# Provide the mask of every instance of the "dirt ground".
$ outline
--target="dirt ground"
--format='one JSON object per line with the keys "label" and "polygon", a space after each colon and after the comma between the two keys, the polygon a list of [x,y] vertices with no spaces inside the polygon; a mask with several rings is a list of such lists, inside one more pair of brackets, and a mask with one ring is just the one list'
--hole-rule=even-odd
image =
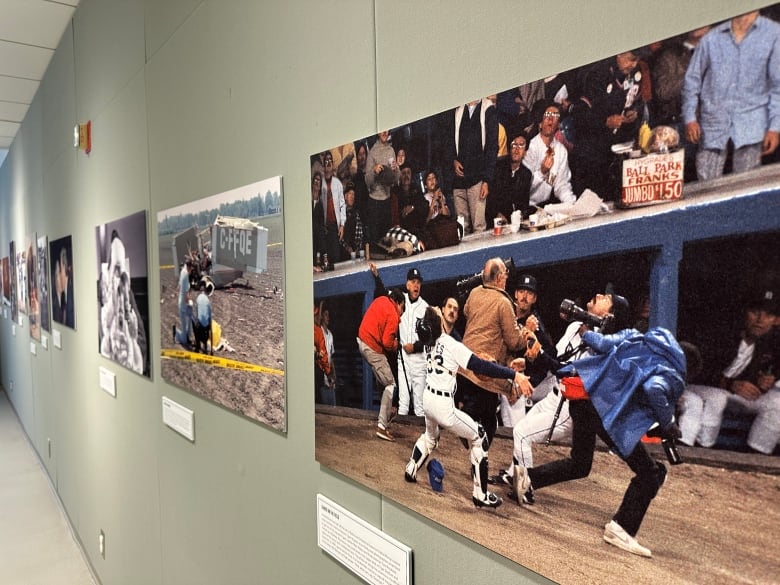
{"label": "dirt ground", "polygon": [[[215,351],[214,355],[236,361],[250,363],[274,370],[285,370],[283,246],[270,246],[268,250],[268,270],[262,274],[246,273],[233,287],[215,290],[211,297],[213,317],[222,327],[222,336],[236,352]],[[245,371],[177,359],[162,358],[161,363],[162,375],[164,379],[249,418],[269,425],[278,430],[285,430],[286,418],[285,376],[275,373]],[[178,279],[172,268],[165,268],[160,271],[161,293],[161,349],[183,349],[173,340],[172,327],[178,324]],[[170,249],[160,249],[161,265],[171,264],[162,255],[171,256]]]}
{"label": "dirt ground", "polygon": [[[708,459],[713,450],[681,448],[686,463],[670,468],[667,480],[647,513],[637,539],[654,552],[652,560],[635,556],[607,544],[602,540],[603,528],[618,506],[632,474],[620,459],[603,449],[597,452],[590,477],[537,490],[535,506],[521,506],[505,497],[508,490],[495,486],[505,502],[496,510],[478,509],[472,505],[468,453],[455,435],[444,431],[434,456],[445,466],[444,491],[440,495],[431,489],[424,468],[413,485],[404,481],[404,469],[415,441],[424,428],[420,419],[405,417],[391,426],[397,442],[391,443],[375,438],[375,414],[345,409],[334,411],[318,406],[316,418],[316,459],[323,464],[476,542],[559,583],[575,585],[610,583],[653,584],[780,584],[780,561],[776,549],[777,530],[780,525],[780,474],[772,457],[740,455],[756,461],[764,460],[768,465],[720,465]],[[511,434],[495,438],[490,453],[490,474],[511,462]],[[536,465],[567,455],[569,448],[559,445],[534,447]],[[651,452],[663,461],[662,450],[651,444]]]}

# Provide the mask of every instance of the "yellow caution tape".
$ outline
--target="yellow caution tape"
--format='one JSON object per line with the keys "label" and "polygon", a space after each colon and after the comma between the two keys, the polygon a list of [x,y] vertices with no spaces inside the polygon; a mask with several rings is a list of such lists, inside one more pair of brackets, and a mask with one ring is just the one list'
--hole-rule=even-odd
{"label": "yellow caution tape", "polygon": [[179,359],[227,368],[253,372],[267,373],[281,376],[285,375],[285,371],[230,359],[183,350],[161,349],[161,357],[169,359]]}

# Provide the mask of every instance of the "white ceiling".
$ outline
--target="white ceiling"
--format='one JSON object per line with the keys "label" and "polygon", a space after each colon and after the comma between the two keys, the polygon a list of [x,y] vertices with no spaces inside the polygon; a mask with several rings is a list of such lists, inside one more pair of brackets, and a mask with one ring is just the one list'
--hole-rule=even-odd
{"label": "white ceiling", "polygon": [[0,163],[5,156],[18,130],[64,31],[71,19],[79,0],[0,0]]}

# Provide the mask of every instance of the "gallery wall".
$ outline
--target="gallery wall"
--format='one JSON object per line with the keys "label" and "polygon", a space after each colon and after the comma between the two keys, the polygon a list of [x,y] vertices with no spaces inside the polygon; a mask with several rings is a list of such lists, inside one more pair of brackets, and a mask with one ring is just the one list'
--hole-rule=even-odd
{"label": "gallery wall", "polygon": [[[543,578],[322,467],[314,459],[314,415],[311,374],[310,330],[309,154],[449,107],[733,15],[736,4],[724,1],[530,2],[515,0],[478,4],[461,0],[372,2],[361,0],[263,2],[246,0],[82,0],[63,38],[0,173],[0,257],[34,231],[51,239],[73,234],[77,329],[61,328],[62,349],[38,346],[32,355],[28,327],[0,318],[0,373],[2,383],[61,500],[93,568],[103,584],[252,583],[358,583],[362,582],[317,548],[315,494],[322,493],[414,549],[414,574],[416,583],[548,582]],[[151,302],[151,380],[116,366],[98,355],[94,226],[147,209],[151,298],[159,289],[155,212],[276,175],[283,176],[286,243],[287,433],[280,433],[221,408],[161,380],[157,335],[160,307]],[[164,395],[195,411],[195,442],[190,442],[161,423],[161,399]],[[88,155],[73,148],[73,125],[92,120],[92,152]],[[116,398],[99,389],[100,366],[116,373]],[[98,532],[106,534],[105,559],[98,552]],[[769,3],[743,1],[745,11]]]}

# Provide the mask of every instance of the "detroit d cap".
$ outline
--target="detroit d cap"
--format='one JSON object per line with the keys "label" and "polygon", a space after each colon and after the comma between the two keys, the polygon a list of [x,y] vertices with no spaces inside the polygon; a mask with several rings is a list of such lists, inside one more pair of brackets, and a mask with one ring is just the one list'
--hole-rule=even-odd
{"label": "detroit d cap", "polygon": [[515,289],[523,289],[528,290],[532,292],[537,293],[537,282],[536,278],[530,275],[526,274],[521,274],[517,279],[516,285]]}
{"label": "detroit d cap", "polygon": [[408,271],[407,276],[407,280],[414,280],[416,279],[423,283],[423,278],[420,272],[417,268],[413,268]]}

